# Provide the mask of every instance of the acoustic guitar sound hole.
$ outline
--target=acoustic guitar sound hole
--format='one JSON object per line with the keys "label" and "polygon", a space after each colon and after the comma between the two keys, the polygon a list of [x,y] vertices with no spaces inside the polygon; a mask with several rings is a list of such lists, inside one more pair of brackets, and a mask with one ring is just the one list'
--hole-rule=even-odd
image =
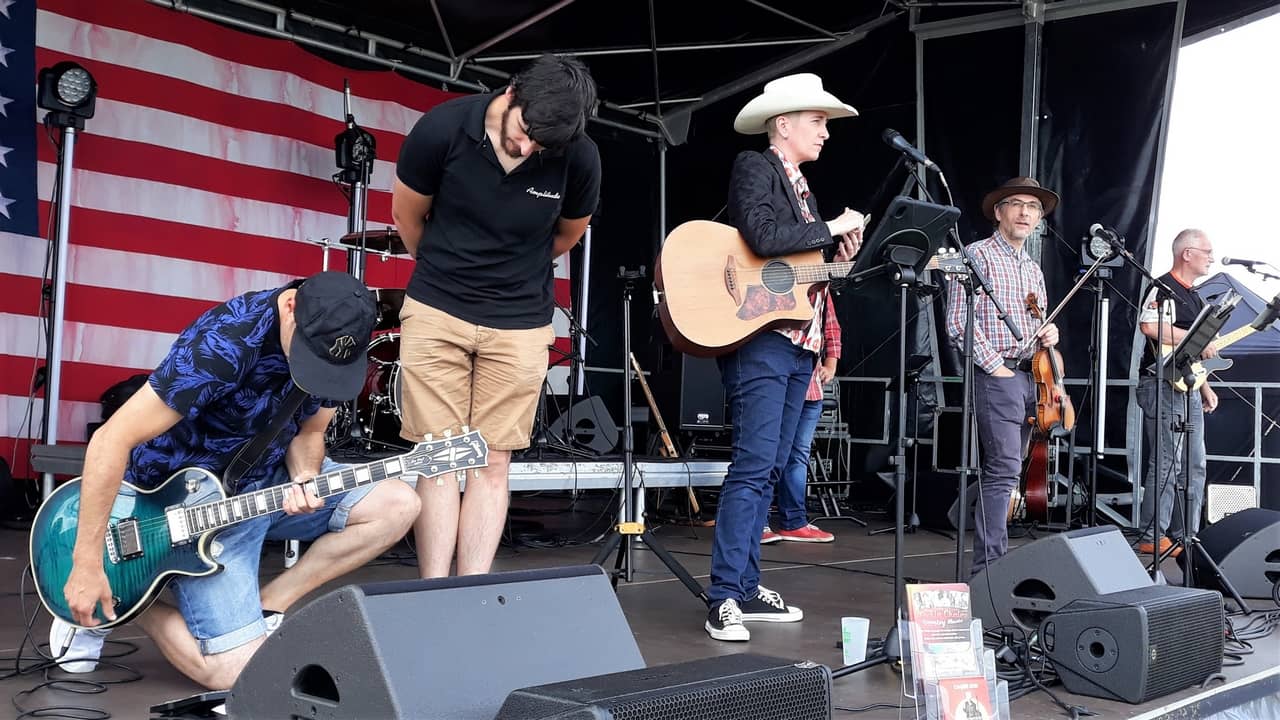
{"label": "acoustic guitar sound hole", "polygon": [[771,261],[764,266],[761,271],[761,282],[771,293],[782,294],[790,293],[795,284],[795,277],[793,269],[785,263],[780,261]]}

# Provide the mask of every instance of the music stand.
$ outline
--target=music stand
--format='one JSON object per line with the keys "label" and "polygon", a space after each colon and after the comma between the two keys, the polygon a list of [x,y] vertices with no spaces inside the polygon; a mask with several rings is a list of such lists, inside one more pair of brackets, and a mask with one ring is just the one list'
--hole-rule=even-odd
{"label": "music stand", "polygon": [[908,291],[918,283],[920,275],[941,246],[946,235],[961,213],[958,208],[930,203],[899,195],[891,201],[884,219],[872,234],[856,262],[850,280],[857,283],[878,273],[891,273],[891,280],[898,287],[899,327],[897,446],[893,457],[895,494],[894,605],[893,621],[879,649],[863,662],[836,669],[831,676],[835,678],[888,662],[897,662],[902,657],[897,625],[902,615],[906,447],[906,339]]}
{"label": "music stand", "polygon": [[[1251,611],[1232,584],[1201,543],[1196,533],[1192,529],[1189,499],[1191,411],[1192,394],[1195,390],[1196,371],[1194,366],[1207,346],[1213,341],[1241,298],[1232,292],[1221,304],[1206,304],[1181,341],[1168,356],[1159,374],[1161,380],[1172,383],[1181,380],[1185,383],[1183,420],[1172,428],[1174,432],[1182,435],[1183,457],[1181,477],[1174,482],[1175,503],[1181,493],[1182,521],[1182,536],[1178,543],[1171,545],[1163,554],[1159,554],[1159,543],[1155,542],[1153,570],[1158,573],[1160,564],[1179,547],[1181,551],[1184,586],[1193,587],[1195,558],[1192,553],[1198,553],[1206,568],[1210,570],[1219,584],[1246,615]],[[1158,476],[1152,488],[1158,494],[1152,503],[1154,524],[1159,515],[1160,482]],[[1153,458],[1159,475],[1159,458]],[[1158,388],[1157,393],[1163,392],[1163,388]]]}

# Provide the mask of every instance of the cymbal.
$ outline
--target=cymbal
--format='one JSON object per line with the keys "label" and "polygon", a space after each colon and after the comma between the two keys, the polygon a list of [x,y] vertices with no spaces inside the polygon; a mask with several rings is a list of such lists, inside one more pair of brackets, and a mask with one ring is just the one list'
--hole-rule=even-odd
{"label": "cymbal", "polygon": [[[393,228],[374,230],[368,230],[363,234],[364,246],[366,250],[399,255],[409,254],[397,230]],[[338,240],[339,244],[353,248],[361,247],[362,234],[358,232],[344,235]]]}

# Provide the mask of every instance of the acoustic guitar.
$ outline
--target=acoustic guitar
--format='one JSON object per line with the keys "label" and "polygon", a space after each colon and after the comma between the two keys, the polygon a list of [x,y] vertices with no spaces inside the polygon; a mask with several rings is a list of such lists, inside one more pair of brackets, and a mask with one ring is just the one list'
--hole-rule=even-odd
{"label": "acoustic guitar", "polygon": [[[678,226],[667,236],[655,267],[655,288],[660,292],[659,315],[668,336],[676,350],[699,357],[712,357],[732,351],[761,332],[774,328],[802,326],[814,317],[814,309],[809,299],[810,287],[850,275],[855,262],[825,262],[821,251],[816,250],[767,259],[753,253],[735,227],[698,219]],[[966,272],[959,251],[946,250],[932,258],[927,268],[950,273]]]}

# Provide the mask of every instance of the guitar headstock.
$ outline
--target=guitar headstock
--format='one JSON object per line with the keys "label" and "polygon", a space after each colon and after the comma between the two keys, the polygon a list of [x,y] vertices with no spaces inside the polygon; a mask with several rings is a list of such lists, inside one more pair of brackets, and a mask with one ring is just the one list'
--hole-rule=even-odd
{"label": "guitar headstock", "polygon": [[448,433],[438,438],[429,435],[401,458],[406,471],[415,472],[428,477],[434,477],[450,472],[487,467],[489,447],[479,431],[469,430],[464,425],[463,434],[455,436]]}
{"label": "guitar headstock", "polygon": [[925,267],[929,270],[936,270],[948,277],[965,275],[969,272],[961,252],[957,249],[944,247],[939,250]]}
{"label": "guitar headstock", "polygon": [[1280,293],[1278,293],[1250,324],[1256,330],[1261,331],[1271,324],[1275,322],[1280,315]]}

